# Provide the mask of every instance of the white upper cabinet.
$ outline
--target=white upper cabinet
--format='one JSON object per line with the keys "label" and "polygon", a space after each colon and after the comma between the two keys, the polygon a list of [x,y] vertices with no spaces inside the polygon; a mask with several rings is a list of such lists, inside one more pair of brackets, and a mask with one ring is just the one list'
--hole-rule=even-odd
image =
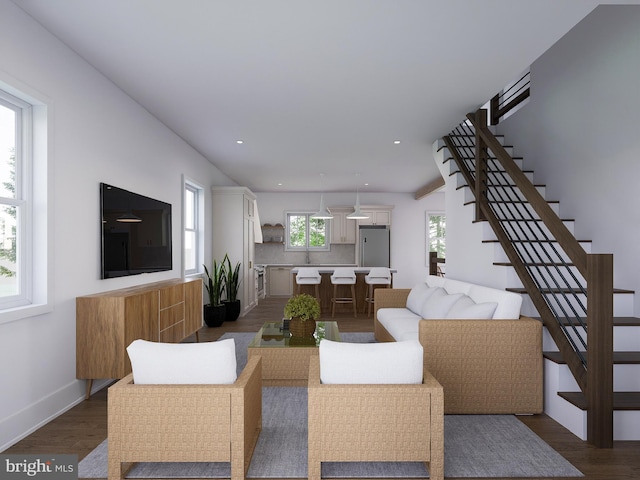
{"label": "white upper cabinet", "polygon": [[330,220],[331,224],[331,244],[356,244],[356,221],[347,219],[347,215],[353,211],[353,208],[334,207],[329,209],[334,218]]}
{"label": "white upper cabinet", "polygon": [[393,207],[388,206],[382,207],[361,207],[361,212],[369,216],[369,218],[360,220],[358,222],[359,225],[391,225],[391,212]]}

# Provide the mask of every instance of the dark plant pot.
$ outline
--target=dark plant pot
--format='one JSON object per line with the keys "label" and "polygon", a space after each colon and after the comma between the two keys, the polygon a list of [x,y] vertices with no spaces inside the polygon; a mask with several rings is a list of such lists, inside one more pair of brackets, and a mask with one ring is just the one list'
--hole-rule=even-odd
{"label": "dark plant pot", "polygon": [[225,320],[226,314],[226,308],[224,304],[213,306],[208,304],[204,306],[203,314],[205,323],[209,327],[220,327]]}
{"label": "dark plant pot", "polygon": [[233,321],[237,320],[240,314],[241,308],[241,303],[239,299],[234,301],[224,301],[223,303],[226,308],[226,312],[225,321]]}

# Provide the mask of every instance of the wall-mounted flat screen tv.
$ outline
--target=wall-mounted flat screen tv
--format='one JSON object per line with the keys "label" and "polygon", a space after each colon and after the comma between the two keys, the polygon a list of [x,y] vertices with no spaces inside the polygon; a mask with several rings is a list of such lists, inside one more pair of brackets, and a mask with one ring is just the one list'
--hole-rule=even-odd
{"label": "wall-mounted flat screen tv", "polygon": [[170,270],[172,269],[172,247],[171,204],[140,195],[105,183],[100,183],[101,203],[102,241],[101,267],[103,279]]}

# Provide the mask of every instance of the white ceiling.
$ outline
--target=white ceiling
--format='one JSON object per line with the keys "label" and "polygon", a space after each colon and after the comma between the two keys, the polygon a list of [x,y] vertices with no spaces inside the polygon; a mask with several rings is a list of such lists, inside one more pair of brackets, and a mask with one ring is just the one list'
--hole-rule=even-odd
{"label": "white ceiling", "polygon": [[191,0],[13,0],[17,4],[231,178],[254,191],[354,191],[357,182],[361,192],[413,192],[440,176],[431,156],[431,145],[522,71],[601,2],[585,0]]}

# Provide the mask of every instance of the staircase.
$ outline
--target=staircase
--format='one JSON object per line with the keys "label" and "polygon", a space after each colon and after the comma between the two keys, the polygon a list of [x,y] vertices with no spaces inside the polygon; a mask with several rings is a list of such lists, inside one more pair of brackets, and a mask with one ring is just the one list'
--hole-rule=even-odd
{"label": "staircase", "polygon": [[523,314],[539,318],[544,322],[545,412],[579,437],[599,447],[611,447],[614,440],[640,440],[640,319],[633,317],[633,291],[613,288],[613,260],[611,255],[591,254],[590,240],[576,240],[573,234],[575,220],[558,218],[559,203],[546,200],[545,186],[533,184],[534,172],[523,170],[523,158],[512,158],[512,147],[504,147],[504,139],[494,136],[486,126],[486,114],[480,111],[472,115],[449,135],[434,144],[434,155],[447,185],[447,203],[451,191],[471,214],[471,220],[479,224],[482,245],[491,251],[493,278],[501,278],[504,288],[524,295]]}

